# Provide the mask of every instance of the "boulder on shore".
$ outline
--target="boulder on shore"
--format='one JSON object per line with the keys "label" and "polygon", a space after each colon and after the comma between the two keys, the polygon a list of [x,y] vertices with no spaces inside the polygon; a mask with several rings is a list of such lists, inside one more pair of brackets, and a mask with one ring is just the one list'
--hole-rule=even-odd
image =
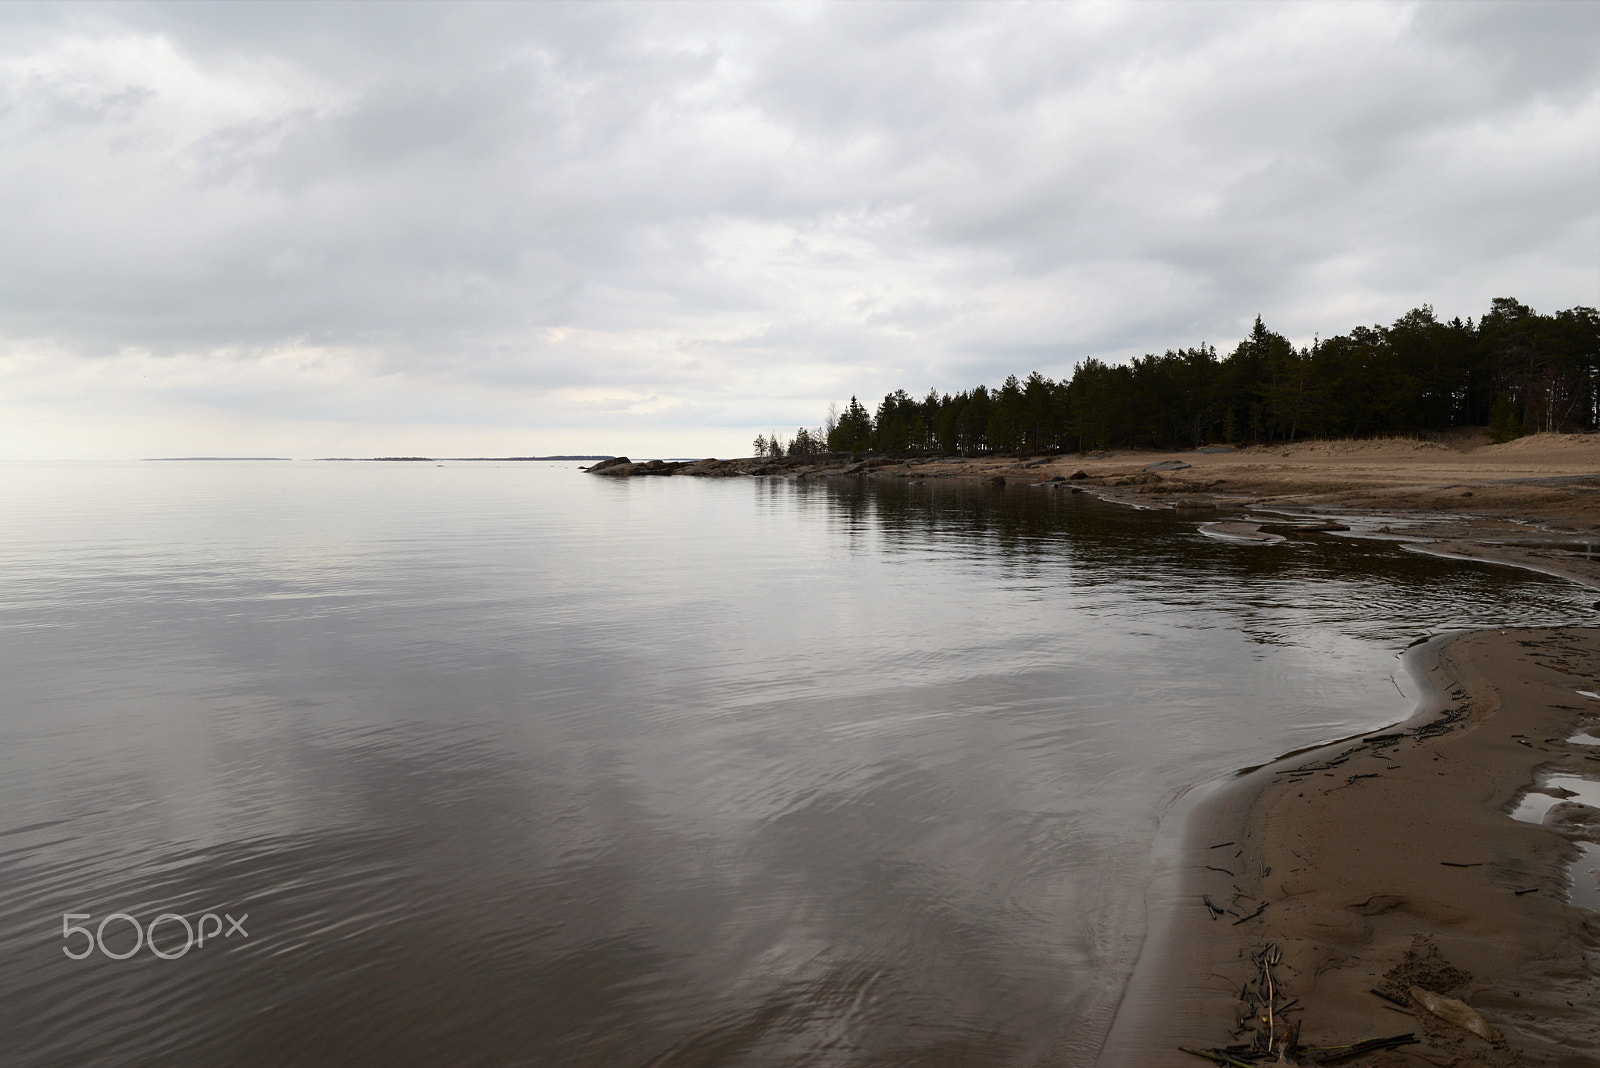
{"label": "boulder on shore", "polygon": [[610,468],[625,464],[630,464],[631,462],[627,456],[618,456],[598,462],[586,469],[590,473],[600,472]]}

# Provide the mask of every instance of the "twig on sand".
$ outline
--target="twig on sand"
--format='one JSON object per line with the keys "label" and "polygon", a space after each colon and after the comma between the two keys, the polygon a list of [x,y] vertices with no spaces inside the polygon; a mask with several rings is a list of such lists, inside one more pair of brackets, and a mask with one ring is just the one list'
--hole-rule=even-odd
{"label": "twig on sand", "polygon": [[1401,1046],[1419,1042],[1414,1033],[1409,1032],[1404,1034],[1382,1038],[1371,1039],[1345,1046],[1311,1047],[1303,1047],[1306,1053],[1325,1053],[1316,1059],[1316,1063],[1325,1064],[1338,1063],[1371,1052],[1382,1050],[1392,1050]]}
{"label": "twig on sand", "polygon": [[1242,917],[1234,922],[1233,925],[1239,925],[1260,915],[1267,907],[1267,903],[1263,902],[1254,912]]}
{"label": "twig on sand", "polygon": [[1179,1046],[1178,1050],[1208,1060],[1220,1065],[1233,1066],[1233,1068],[1254,1068],[1253,1063],[1236,1059],[1226,1054]]}

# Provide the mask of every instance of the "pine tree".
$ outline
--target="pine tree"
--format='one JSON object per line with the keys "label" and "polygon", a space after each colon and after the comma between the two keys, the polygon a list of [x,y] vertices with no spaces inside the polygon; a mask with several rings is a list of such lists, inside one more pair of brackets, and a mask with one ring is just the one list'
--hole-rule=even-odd
{"label": "pine tree", "polygon": [[1491,440],[1497,443],[1503,443],[1521,435],[1521,422],[1518,416],[1515,403],[1509,391],[1502,390],[1491,408],[1488,432]]}

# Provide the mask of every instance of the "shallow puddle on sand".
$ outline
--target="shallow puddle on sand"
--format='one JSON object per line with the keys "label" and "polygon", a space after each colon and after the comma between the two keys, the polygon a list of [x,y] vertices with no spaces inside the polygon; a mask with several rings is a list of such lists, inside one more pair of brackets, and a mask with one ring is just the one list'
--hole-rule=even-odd
{"label": "shallow puddle on sand", "polygon": [[1575,692],[1582,696],[1588,697],[1593,699],[1600,700],[1600,693],[1590,692],[1592,691],[1577,690]]}
{"label": "shallow puddle on sand", "polygon": [[1568,738],[1567,742],[1571,744],[1592,745],[1600,745],[1600,738],[1587,733],[1579,733]]}
{"label": "shallow puddle on sand", "polygon": [[1582,853],[1572,866],[1571,871],[1573,885],[1570,900],[1573,905],[1600,912],[1600,844],[1588,843],[1578,843]]}
{"label": "shallow puddle on sand", "polygon": [[1551,808],[1563,801],[1600,808],[1600,781],[1587,779],[1572,775],[1551,775],[1541,779],[1538,789],[1551,789],[1568,791],[1573,795],[1568,797],[1557,797],[1544,793],[1531,791],[1524,796],[1512,814],[1513,818],[1523,822],[1541,823]]}
{"label": "shallow puddle on sand", "polygon": [[[1555,805],[1564,801],[1600,808],[1600,782],[1571,775],[1550,775],[1541,779],[1539,787],[1571,791],[1575,796],[1560,798],[1537,792],[1526,793],[1512,814],[1513,818],[1530,823],[1542,823],[1546,815]],[[1600,844],[1579,842],[1580,856],[1569,868],[1572,884],[1569,900],[1573,905],[1600,912]],[[1599,740],[1580,734],[1570,741],[1588,740],[1583,744],[1596,744]]]}

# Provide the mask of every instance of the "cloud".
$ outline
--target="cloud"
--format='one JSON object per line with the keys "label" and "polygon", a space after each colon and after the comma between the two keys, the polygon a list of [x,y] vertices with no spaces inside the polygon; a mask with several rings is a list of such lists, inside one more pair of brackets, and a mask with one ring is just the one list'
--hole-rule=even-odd
{"label": "cloud", "polygon": [[[647,454],[655,441],[693,442],[692,452],[738,452],[755,429],[817,422],[828,400],[970,383],[1200,342],[1229,345],[1257,314],[1295,338],[1390,318],[1423,301],[1464,316],[1509,293],[1544,310],[1594,302],[1600,242],[1600,11],[1590,4],[1322,5],[54,5],[0,9],[0,194],[9,208],[0,251],[0,427],[0,453],[63,456],[126,397],[142,398],[150,425],[127,415],[98,447],[138,454],[193,427],[214,439],[229,420],[280,428],[276,452],[297,452],[299,427],[447,428],[480,446],[509,425],[566,450],[574,437]],[[376,451],[408,451],[407,443],[349,431]],[[209,438],[186,451],[232,451]]]}

